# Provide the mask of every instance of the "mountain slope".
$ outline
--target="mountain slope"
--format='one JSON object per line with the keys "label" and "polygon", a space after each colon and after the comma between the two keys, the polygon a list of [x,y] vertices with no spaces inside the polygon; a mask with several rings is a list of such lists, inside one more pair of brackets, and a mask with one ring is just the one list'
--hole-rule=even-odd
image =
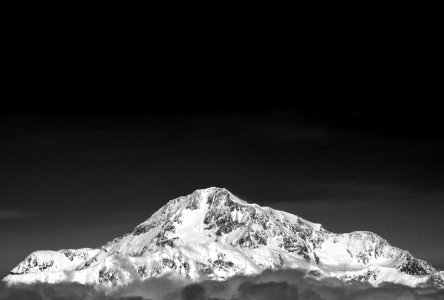
{"label": "mountain slope", "polygon": [[410,286],[429,285],[443,287],[444,272],[438,272],[428,263],[414,257],[408,252],[392,246],[376,234],[362,231],[342,234],[336,234],[328,231],[319,224],[312,223],[292,214],[248,203],[238,198],[225,189],[214,187],[196,191],[189,195],[171,200],[148,219],[136,227],[133,231],[111,241],[99,249],[87,249],[34,252],[10,272],[4,280],[12,283],[41,281],[50,282],[71,281],[109,286],[125,284],[134,280],[160,276],[169,272],[174,272],[192,280],[214,279],[221,280],[231,276],[257,274],[266,269],[291,268],[301,268],[307,270],[307,276],[322,277],[334,276],[343,280],[368,282],[376,286],[385,281],[405,284]]}

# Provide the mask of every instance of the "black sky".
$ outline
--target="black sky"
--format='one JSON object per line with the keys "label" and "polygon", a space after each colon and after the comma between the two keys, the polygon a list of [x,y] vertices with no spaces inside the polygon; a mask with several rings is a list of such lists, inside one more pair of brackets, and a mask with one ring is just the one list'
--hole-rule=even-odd
{"label": "black sky", "polygon": [[2,112],[0,119],[0,272],[3,276],[33,250],[90,247],[96,247],[130,230],[171,199],[208,186],[225,187],[245,200],[292,212],[311,221],[320,223],[333,232],[368,230],[377,233],[394,245],[405,249],[439,267],[444,267],[444,240],[441,214],[444,208],[444,138],[439,126],[441,117],[436,107],[392,106],[384,105],[360,107],[311,106],[277,108],[254,106],[228,105],[218,102],[211,105],[152,106],[139,110],[125,108],[119,111],[100,107],[52,109],[44,108],[29,110],[14,109]]}

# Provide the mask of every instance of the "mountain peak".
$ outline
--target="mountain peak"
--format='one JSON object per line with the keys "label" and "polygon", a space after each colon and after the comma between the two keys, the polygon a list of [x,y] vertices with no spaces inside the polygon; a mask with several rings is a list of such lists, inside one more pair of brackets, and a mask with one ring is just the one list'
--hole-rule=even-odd
{"label": "mountain peak", "polygon": [[242,200],[225,188],[215,187],[208,187],[210,188],[203,189],[199,189],[195,191],[190,195],[192,195],[195,193],[201,197],[203,199],[215,198],[222,196],[224,200],[230,201],[245,205],[249,205],[251,204],[247,202],[243,200]]}
{"label": "mountain peak", "polygon": [[340,234],[329,232],[319,224],[312,223],[295,215],[241,200],[225,188],[211,187],[197,190],[190,194],[170,201],[132,231],[111,241],[99,249],[49,251],[32,253],[4,279],[10,282],[32,282],[38,280],[53,282],[71,280],[83,283],[108,285],[125,284],[134,280],[160,276],[168,272],[173,272],[194,280],[212,279],[221,280],[234,275],[252,275],[267,269],[292,268],[302,268],[315,277],[336,277],[346,281],[365,281],[378,286],[383,280],[415,286],[432,282],[442,282],[442,273],[438,273],[429,263],[415,258],[408,252],[392,246],[385,240],[373,233],[362,231]]}

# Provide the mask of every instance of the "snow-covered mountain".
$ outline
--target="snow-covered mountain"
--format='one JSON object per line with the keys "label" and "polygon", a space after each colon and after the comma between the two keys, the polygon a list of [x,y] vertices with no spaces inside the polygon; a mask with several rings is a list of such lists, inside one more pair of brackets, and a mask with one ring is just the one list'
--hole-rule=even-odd
{"label": "snow-covered mountain", "polygon": [[341,234],[330,233],[319,224],[309,222],[295,215],[245,202],[225,189],[213,187],[196,191],[189,195],[173,199],[129,233],[115,239],[98,249],[88,249],[49,251],[36,251],[27,257],[3,279],[9,283],[42,281],[52,283],[67,281],[108,286],[125,284],[134,280],[160,276],[169,272],[174,272],[194,281],[209,279],[222,280],[235,275],[255,275],[266,269],[293,268],[305,269],[308,276],[319,278],[334,276],[345,281],[368,282],[375,286],[385,281],[414,286],[430,285],[444,288],[444,271],[439,272],[428,262],[415,258],[407,251],[391,246],[386,240],[371,232],[360,231]]}

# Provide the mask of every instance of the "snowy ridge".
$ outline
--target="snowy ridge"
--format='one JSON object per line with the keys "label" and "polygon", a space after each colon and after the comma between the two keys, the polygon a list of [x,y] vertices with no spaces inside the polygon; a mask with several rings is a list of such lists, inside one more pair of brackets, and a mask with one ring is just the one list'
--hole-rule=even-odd
{"label": "snowy ridge", "polygon": [[319,224],[309,222],[295,215],[243,201],[225,189],[214,187],[196,191],[189,195],[171,200],[144,222],[135,227],[133,231],[115,239],[98,249],[87,249],[34,252],[10,272],[4,280],[11,283],[41,281],[50,282],[73,281],[81,283],[114,286],[128,283],[134,280],[160,276],[166,273],[173,272],[195,281],[207,279],[222,280],[235,275],[255,275],[266,269],[299,268],[307,270],[307,276],[320,278],[332,276],[348,281],[368,282],[375,286],[386,281],[413,286],[431,286],[444,287],[444,273],[436,271],[429,263],[413,257],[409,252],[392,246],[386,240],[371,232],[360,231],[342,234],[336,234],[328,231]]}

